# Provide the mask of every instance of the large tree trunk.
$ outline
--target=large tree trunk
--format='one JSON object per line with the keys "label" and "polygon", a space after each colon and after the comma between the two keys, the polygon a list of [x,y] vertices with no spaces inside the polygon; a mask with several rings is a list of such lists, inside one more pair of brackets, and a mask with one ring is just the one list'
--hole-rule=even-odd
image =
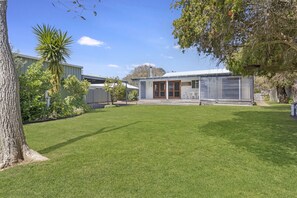
{"label": "large tree trunk", "polygon": [[16,70],[13,60],[10,47],[8,41],[8,37],[6,16],[7,4],[7,0],[0,0],[0,169],[2,169],[23,161],[42,161],[47,159],[36,152],[32,150],[27,146],[23,130],[21,115],[19,98],[18,81]]}
{"label": "large tree trunk", "polygon": [[277,96],[279,100],[279,103],[287,103],[289,102],[289,98],[286,92],[285,86],[278,86],[276,87],[277,91]]}

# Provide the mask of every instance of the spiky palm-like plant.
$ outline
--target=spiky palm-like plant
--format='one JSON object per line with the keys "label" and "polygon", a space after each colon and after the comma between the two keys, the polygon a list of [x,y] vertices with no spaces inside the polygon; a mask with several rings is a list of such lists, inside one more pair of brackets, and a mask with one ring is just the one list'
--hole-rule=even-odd
{"label": "spiky palm-like plant", "polygon": [[35,27],[33,27],[33,33],[37,36],[38,40],[38,44],[36,50],[45,62],[46,61],[49,63],[48,68],[51,72],[53,76],[52,82],[53,86],[52,93],[58,93],[60,89],[60,84],[61,78],[63,74],[63,67],[60,63],[65,63],[67,58],[70,56],[70,50],[69,48],[73,41],[71,36],[68,36],[67,32],[64,32],[49,25],[38,25]]}

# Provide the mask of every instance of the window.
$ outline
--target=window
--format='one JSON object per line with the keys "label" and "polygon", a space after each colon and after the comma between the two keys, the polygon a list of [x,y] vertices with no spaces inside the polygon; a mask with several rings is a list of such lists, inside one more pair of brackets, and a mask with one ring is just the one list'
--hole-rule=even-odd
{"label": "window", "polygon": [[199,80],[192,80],[192,88],[194,89],[198,89],[199,87]]}
{"label": "window", "polygon": [[239,99],[239,78],[223,78],[222,81],[222,99]]}

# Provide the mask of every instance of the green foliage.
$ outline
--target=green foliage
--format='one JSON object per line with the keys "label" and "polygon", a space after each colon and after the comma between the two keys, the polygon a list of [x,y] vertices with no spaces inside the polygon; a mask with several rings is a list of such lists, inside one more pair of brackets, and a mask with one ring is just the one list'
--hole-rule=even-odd
{"label": "green foliage", "polygon": [[49,118],[52,119],[68,117],[73,116],[75,115],[74,110],[74,109],[71,105],[67,104],[66,100],[62,98],[60,93],[55,93],[51,95],[51,103],[49,109],[50,115],[49,113]]}
{"label": "green foliage", "polygon": [[33,31],[36,36],[38,40],[38,44],[36,50],[44,61],[48,61],[49,63],[48,69],[50,70],[53,76],[51,83],[53,84],[53,88],[51,92],[58,93],[60,88],[60,82],[63,72],[63,67],[60,63],[66,62],[66,58],[70,56],[70,51],[69,47],[73,42],[72,37],[67,35],[69,34],[60,30],[48,25],[38,25],[35,27],[33,27]]}
{"label": "green foliage", "polygon": [[62,98],[61,94],[60,93],[56,93],[51,95],[51,104],[50,106],[51,118],[60,118],[78,115],[90,110],[90,107],[86,105],[85,101],[84,100],[84,96],[87,94],[90,83],[84,80],[85,81],[79,81],[74,75],[70,75],[62,82],[64,83],[63,87],[66,93],[66,98]]}
{"label": "green foliage", "polygon": [[104,88],[106,92],[110,94],[111,103],[114,104],[115,101],[120,98],[125,94],[125,86],[123,85],[121,80],[117,77],[113,78],[107,78],[104,84]]}
{"label": "green foliage", "polygon": [[239,0],[229,0],[223,1],[211,0],[207,1],[201,0],[176,0],[173,6],[177,9],[182,9],[182,13],[180,18],[174,21],[174,29],[173,33],[182,49],[193,47],[197,48],[198,52],[210,55],[227,65],[229,69],[236,73],[250,74],[271,75],[280,72],[297,70],[297,61],[296,63],[297,49],[296,39],[297,31],[297,8],[297,1],[284,1],[280,0],[272,1],[263,1],[253,0],[249,1]]}
{"label": "green foliage", "polygon": [[91,109],[87,106],[84,101],[84,95],[88,93],[89,82],[85,81],[80,81],[74,76],[70,76],[64,80],[64,89],[67,94],[66,98],[62,97],[60,92],[50,94],[50,105],[47,109],[45,97],[45,92],[52,88],[52,86],[50,82],[52,77],[51,72],[42,68],[42,61],[32,64],[24,74],[20,75],[20,97],[22,116],[23,121],[27,122],[50,119],[62,118],[81,114]]}
{"label": "green foliage", "polygon": [[50,80],[52,77],[49,71],[45,71],[42,67],[42,62],[38,62],[31,65],[25,73],[20,75],[19,79],[20,85],[20,101],[22,116],[23,121],[32,121],[44,119],[46,118],[48,113],[46,107],[45,92],[51,88]]}
{"label": "green foliage", "polygon": [[138,99],[138,91],[136,90],[132,90],[128,95],[128,100],[133,101],[137,101]]}
{"label": "green foliage", "polygon": [[67,96],[65,99],[65,100],[67,104],[76,108],[81,108],[86,106],[84,99],[84,96],[87,95],[90,84],[89,82],[85,80],[81,81],[78,80],[76,76],[72,75],[70,75],[64,80],[64,84],[63,87],[67,94]]}

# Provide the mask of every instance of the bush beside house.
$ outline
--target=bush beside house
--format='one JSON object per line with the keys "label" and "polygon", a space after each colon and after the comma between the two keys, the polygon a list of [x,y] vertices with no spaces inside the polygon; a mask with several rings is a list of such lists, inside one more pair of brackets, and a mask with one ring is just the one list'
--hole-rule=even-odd
{"label": "bush beside house", "polygon": [[[89,110],[88,106],[85,104],[84,97],[87,93],[89,84],[87,81],[79,81],[76,76],[70,75],[62,82],[62,89],[61,92],[54,93],[50,94],[50,104],[48,107],[47,105],[45,96],[47,91],[52,88],[52,84],[50,83],[52,76],[49,70],[44,69],[42,66],[43,62],[39,61],[32,64],[25,73],[21,74],[19,78],[20,80],[20,100],[21,104],[22,118],[24,122],[31,122],[50,119],[54,119],[68,117],[81,114]],[[60,93],[65,91],[65,97]]]}

